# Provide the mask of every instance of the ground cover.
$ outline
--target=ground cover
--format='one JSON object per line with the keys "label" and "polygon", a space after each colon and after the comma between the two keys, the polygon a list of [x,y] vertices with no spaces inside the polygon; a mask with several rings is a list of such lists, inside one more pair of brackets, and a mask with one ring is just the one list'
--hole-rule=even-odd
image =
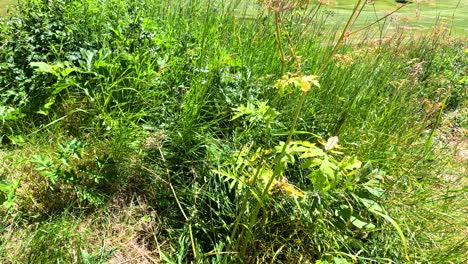
{"label": "ground cover", "polygon": [[[331,26],[328,6],[282,6],[243,6],[244,1],[94,1],[58,0],[54,1],[24,1],[17,12],[0,24],[0,241],[0,263],[400,263],[463,263],[466,250],[466,153],[467,112],[466,79],[468,55],[465,42],[452,38],[449,30],[442,28],[416,36],[410,31],[383,30],[376,40],[367,37],[372,31],[351,34],[372,14],[368,6],[354,27]],[[393,3],[380,1],[378,10],[387,10]],[[347,17],[334,14],[333,18],[345,25]],[[346,2],[338,0],[338,14]]]}

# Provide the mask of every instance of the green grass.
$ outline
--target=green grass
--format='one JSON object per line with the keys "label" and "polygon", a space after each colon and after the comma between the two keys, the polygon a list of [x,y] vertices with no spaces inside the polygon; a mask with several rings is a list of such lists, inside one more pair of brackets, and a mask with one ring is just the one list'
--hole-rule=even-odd
{"label": "green grass", "polygon": [[[426,32],[437,23],[439,25],[448,27],[453,29],[454,34],[462,36],[466,36],[468,28],[468,16],[465,11],[468,7],[467,1],[449,0],[447,1],[414,1],[419,3],[412,3],[400,10],[394,17],[394,21],[388,21],[388,27],[393,30],[399,27],[405,27],[415,32]],[[367,21],[372,21],[376,17],[380,17],[393,10],[398,6],[394,1],[388,0],[386,1],[376,1],[376,4],[368,6],[363,12],[361,19],[363,25]],[[337,21],[342,21],[341,17],[346,15],[346,10],[352,8],[352,4],[345,4],[346,1],[337,1],[338,17]]]}
{"label": "green grass", "polygon": [[[451,28],[453,34],[462,37],[467,36],[468,24],[468,14],[463,11],[468,9],[468,4],[466,1],[454,0],[434,0],[430,1],[414,1],[415,3],[410,4],[401,9],[398,13],[381,22],[374,27],[377,31],[383,28],[384,31],[395,31],[402,28],[409,34],[420,34],[427,33],[436,25]],[[379,0],[363,9],[362,13],[356,24],[355,28],[360,28],[391,12],[401,5],[392,0]],[[327,18],[326,26],[333,27],[340,26],[349,16],[354,6],[355,1],[347,1],[330,1],[329,5],[323,7],[323,9],[333,12]],[[249,1],[244,1],[248,9],[248,13],[252,15],[256,14],[256,5]]]}
{"label": "green grass", "polygon": [[[313,8],[274,15],[240,1],[127,1],[57,0],[53,1],[26,1],[9,22],[0,22],[0,258],[0,263],[119,263],[124,262],[217,263],[462,263],[465,257],[464,208],[466,182],[458,172],[466,169],[464,163],[455,161],[445,150],[466,135],[466,80],[467,62],[466,43],[455,40],[443,31],[427,34],[423,29],[416,38],[410,29],[403,39],[392,25],[377,38],[371,29],[337,43],[342,26],[350,10],[341,0],[332,18],[327,10]],[[382,14],[393,5],[392,1],[379,1],[378,12]],[[366,9],[354,29],[373,16],[373,10]],[[410,18],[414,12],[407,8],[399,15]],[[437,7],[448,14],[452,3]],[[435,23],[433,18],[425,17],[417,23]]]}
{"label": "green grass", "polygon": [[12,0],[1,0],[0,3],[0,16],[5,15],[7,13],[8,7],[12,5],[14,1]]}
{"label": "green grass", "polygon": [[[432,0],[430,1],[416,1],[401,10],[394,16],[396,20],[389,22],[389,26],[392,30],[402,25],[408,29],[413,29],[415,32],[426,31],[437,23],[441,25],[453,28],[453,33],[457,35],[463,36],[467,34],[468,26],[468,14],[463,11],[468,9],[468,4],[466,1],[454,0]],[[400,5],[391,0],[378,0],[376,3],[365,8],[357,25],[364,25],[369,21],[375,20],[376,16],[380,17],[393,10]],[[328,25],[333,25],[345,21],[355,3],[351,1],[331,1],[334,3],[325,8],[335,12],[335,15],[328,20]],[[14,0],[0,0],[0,15],[6,14],[7,6],[14,4]],[[252,1],[246,1],[250,6]]]}

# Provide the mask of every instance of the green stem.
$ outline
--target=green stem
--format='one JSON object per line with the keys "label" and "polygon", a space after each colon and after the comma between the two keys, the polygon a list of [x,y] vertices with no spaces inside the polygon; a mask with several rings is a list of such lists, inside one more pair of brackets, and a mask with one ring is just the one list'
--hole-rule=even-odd
{"label": "green stem", "polygon": [[371,23],[356,30],[350,33],[350,35],[354,34],[361,31],[371,27],[372,26],[378,23],[383,20],[392,15],[407,5],[408,4],[403,4],[391,12],[387,14],[379,19],[378,19],[372,23]]}
{"label": "green stem", "polygon": [[281,27],[282,26],[286,36],[288,43],[290,49],[296,65],[296,69],[298,76],[302,76],[302,69],[300,64],[300,60],[297,54],[296,50],[289,33],[287,29],[285,27],[283,23],[281,23]]}
{"label": "green stem", "polygon": [[[286,153],[287,147],[291,141],[304,103],[306,98],[307,92],[302,92],[302,94],[298,106],[297,106],[294,118],[288,134],[287,142],[283,146],[283,148],[279,156],[275,160],[274,165],[275,163],[275,169],[272,176],[266,186],[261,196],[261,200],[268,196],[268,191],[274,179],[282,173],[283,167],[281,162]],[[252,229],[258,219],[258,214],[262,205],[260,202],[256,204],[255,208],[250,216],[247,231]],[[247,233],[240,254],[241,259],[244,259],[247,247],[251,239],[251,233]]]}
{"label": "green stem", "polygon": [[450,89],[449,92],[445,99],[443,100],[442,105],[439,110],[435,123],[434,123],[429,136],[427,140],[426,141],[424,150],[423,157],[427,157],[428,154],[431,148],[433,139],[435,135],[436,131],[436,130],[438,127],[442,118],[443,112],[446,106],[446,105],[451,93]]}
{"label": "green stem", "polygon": [[[234,228],[231,234],[231,237],[233,241],[235,236],[236,235],[239,224],[240,221],[246,210],[247,203],[251,195],[250,192],[250,190],[247,190],[247,192],[244,196],[242,202],[241,209],[239,214],[236,218],[234,225]],[[255,183],[258,178],[259,175],[262,170],[257,170],[252,182]]]}
{"label": "green stem", "polygon": [[280,29],[280,24],[281,22],[279,13],[276,12],[275,15],[275,22],[276,34],[275,34],[278,45],[278,47],[281,59],[281,75],[282,77],[285,73],[285,60],[286,62],[284,51],[282,45]]}
{"label": "green stem", "polygon": [[[338,50],[347,34],[348,31],[354,22],[356,18],[356,15],[360,13],[362,9],[363,8],[359,9],[359,8],[364,0],[359,0],[356,4],[351,15],[342,31],[341,35],[339,39],[335,45],[332,51],[324,62],[319,70],[317,75],[320,75]],[[367,2],[364,2],[364,6],[365,4]]]}
{"label": "green stem", "polygon": [[281,174],[283,167],[281,162],[285,155],[286,155],[286,151],[287,147],[291,141],[302,109],[307,93],[308,92],[302,92],[302,94],[294,116],[288,135],[288,137],[285,143],[279,156],[276,158],[275,163],[275,169],[273,175],[269,181],[265,189],[264,188],[263,197],[267,193],[274,179],[275,178]]}
{"label": "green stem", "polygon": [[[268,199],[268,192],[275,178],[282,174],[284,168],[282,162],[283,158],[285,157],[287,148],[291,141],[299,119],[307,94],[307,92],[303,91],[296,109],[294,116],[288,135],[287,139],[282,149],[280,154],[276,157],[274,162],[275,166],[273,174],[266,185],[261,195],[260,199]],[[338,41],[318,72],[319,76],[321,74],[342,43],[349,29],[361,12],[366,2],[362,4],[364,0],[359,0],[354,9]],[[258,215],[260,210],[263,205],[262,203],[258,202],[250,215],[249,221],[247,227],[242,232],[240,237],[247,232],[239,255],[240,259],[244,259],[247,248],[252,239],[252,229],[255,225],[258,219]],[[281,58],[281,74],[284,75],[285,65],[285,56],[281,40],[281,19],[280,15],[277,11],[275,14],[275,19],[276,37]],[[299,75],[302,75],[299,59],[295,51],[294,46],[288,33],[287,35],[289,45],[296,63],[297,70]],[[237,226],[233,234],[234,236],[237,231]],[[243,208],[244,211],[247,208]]]}

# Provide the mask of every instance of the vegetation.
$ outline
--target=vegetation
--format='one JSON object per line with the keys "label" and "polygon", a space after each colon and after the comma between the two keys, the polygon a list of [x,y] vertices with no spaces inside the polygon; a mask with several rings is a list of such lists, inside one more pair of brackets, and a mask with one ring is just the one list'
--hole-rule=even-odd
{"label": "vegetation", "polygon": [[[449,37],[450,28],[440,26],[417,35],[389,23],[393,13],[375,13],[375,24],[366,17],[371,2],[356,0],[345,18],[322,1],[251,1],[64,0],[44,1],[19,1],[14,12],[0,20],[0,232],[0,263],[413,263],[463,263],[466,251],[466,178],[466,138],[467,121],[466,78],[468,55],[463,36]],[[326,21],[336,14],[343,17],[340,29]],[[401,10],[406,7],[387,0],[383,6]]]}

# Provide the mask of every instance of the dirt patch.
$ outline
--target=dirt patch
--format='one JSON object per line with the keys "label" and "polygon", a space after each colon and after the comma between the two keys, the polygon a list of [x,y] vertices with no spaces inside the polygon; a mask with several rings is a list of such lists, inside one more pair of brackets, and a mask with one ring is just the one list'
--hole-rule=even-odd
{"label": "dirt patch", "polygon": [[138,239],[134,239],[123,245],[122,245],[120,249],[114,253],[112,257],[106,262],[109,264],[143,264],[164,263],[154,258],[154,254],[144,245],[141,244]]}
{"label": "dirt patch", "polygon": [[[458,144],[456,148],[456,154],[455,159],[457,162],[466,163],[468,160],[468,139],[465,138],[465,139]],[[465,137],[467,136],[466,132],[465,134]]]}

